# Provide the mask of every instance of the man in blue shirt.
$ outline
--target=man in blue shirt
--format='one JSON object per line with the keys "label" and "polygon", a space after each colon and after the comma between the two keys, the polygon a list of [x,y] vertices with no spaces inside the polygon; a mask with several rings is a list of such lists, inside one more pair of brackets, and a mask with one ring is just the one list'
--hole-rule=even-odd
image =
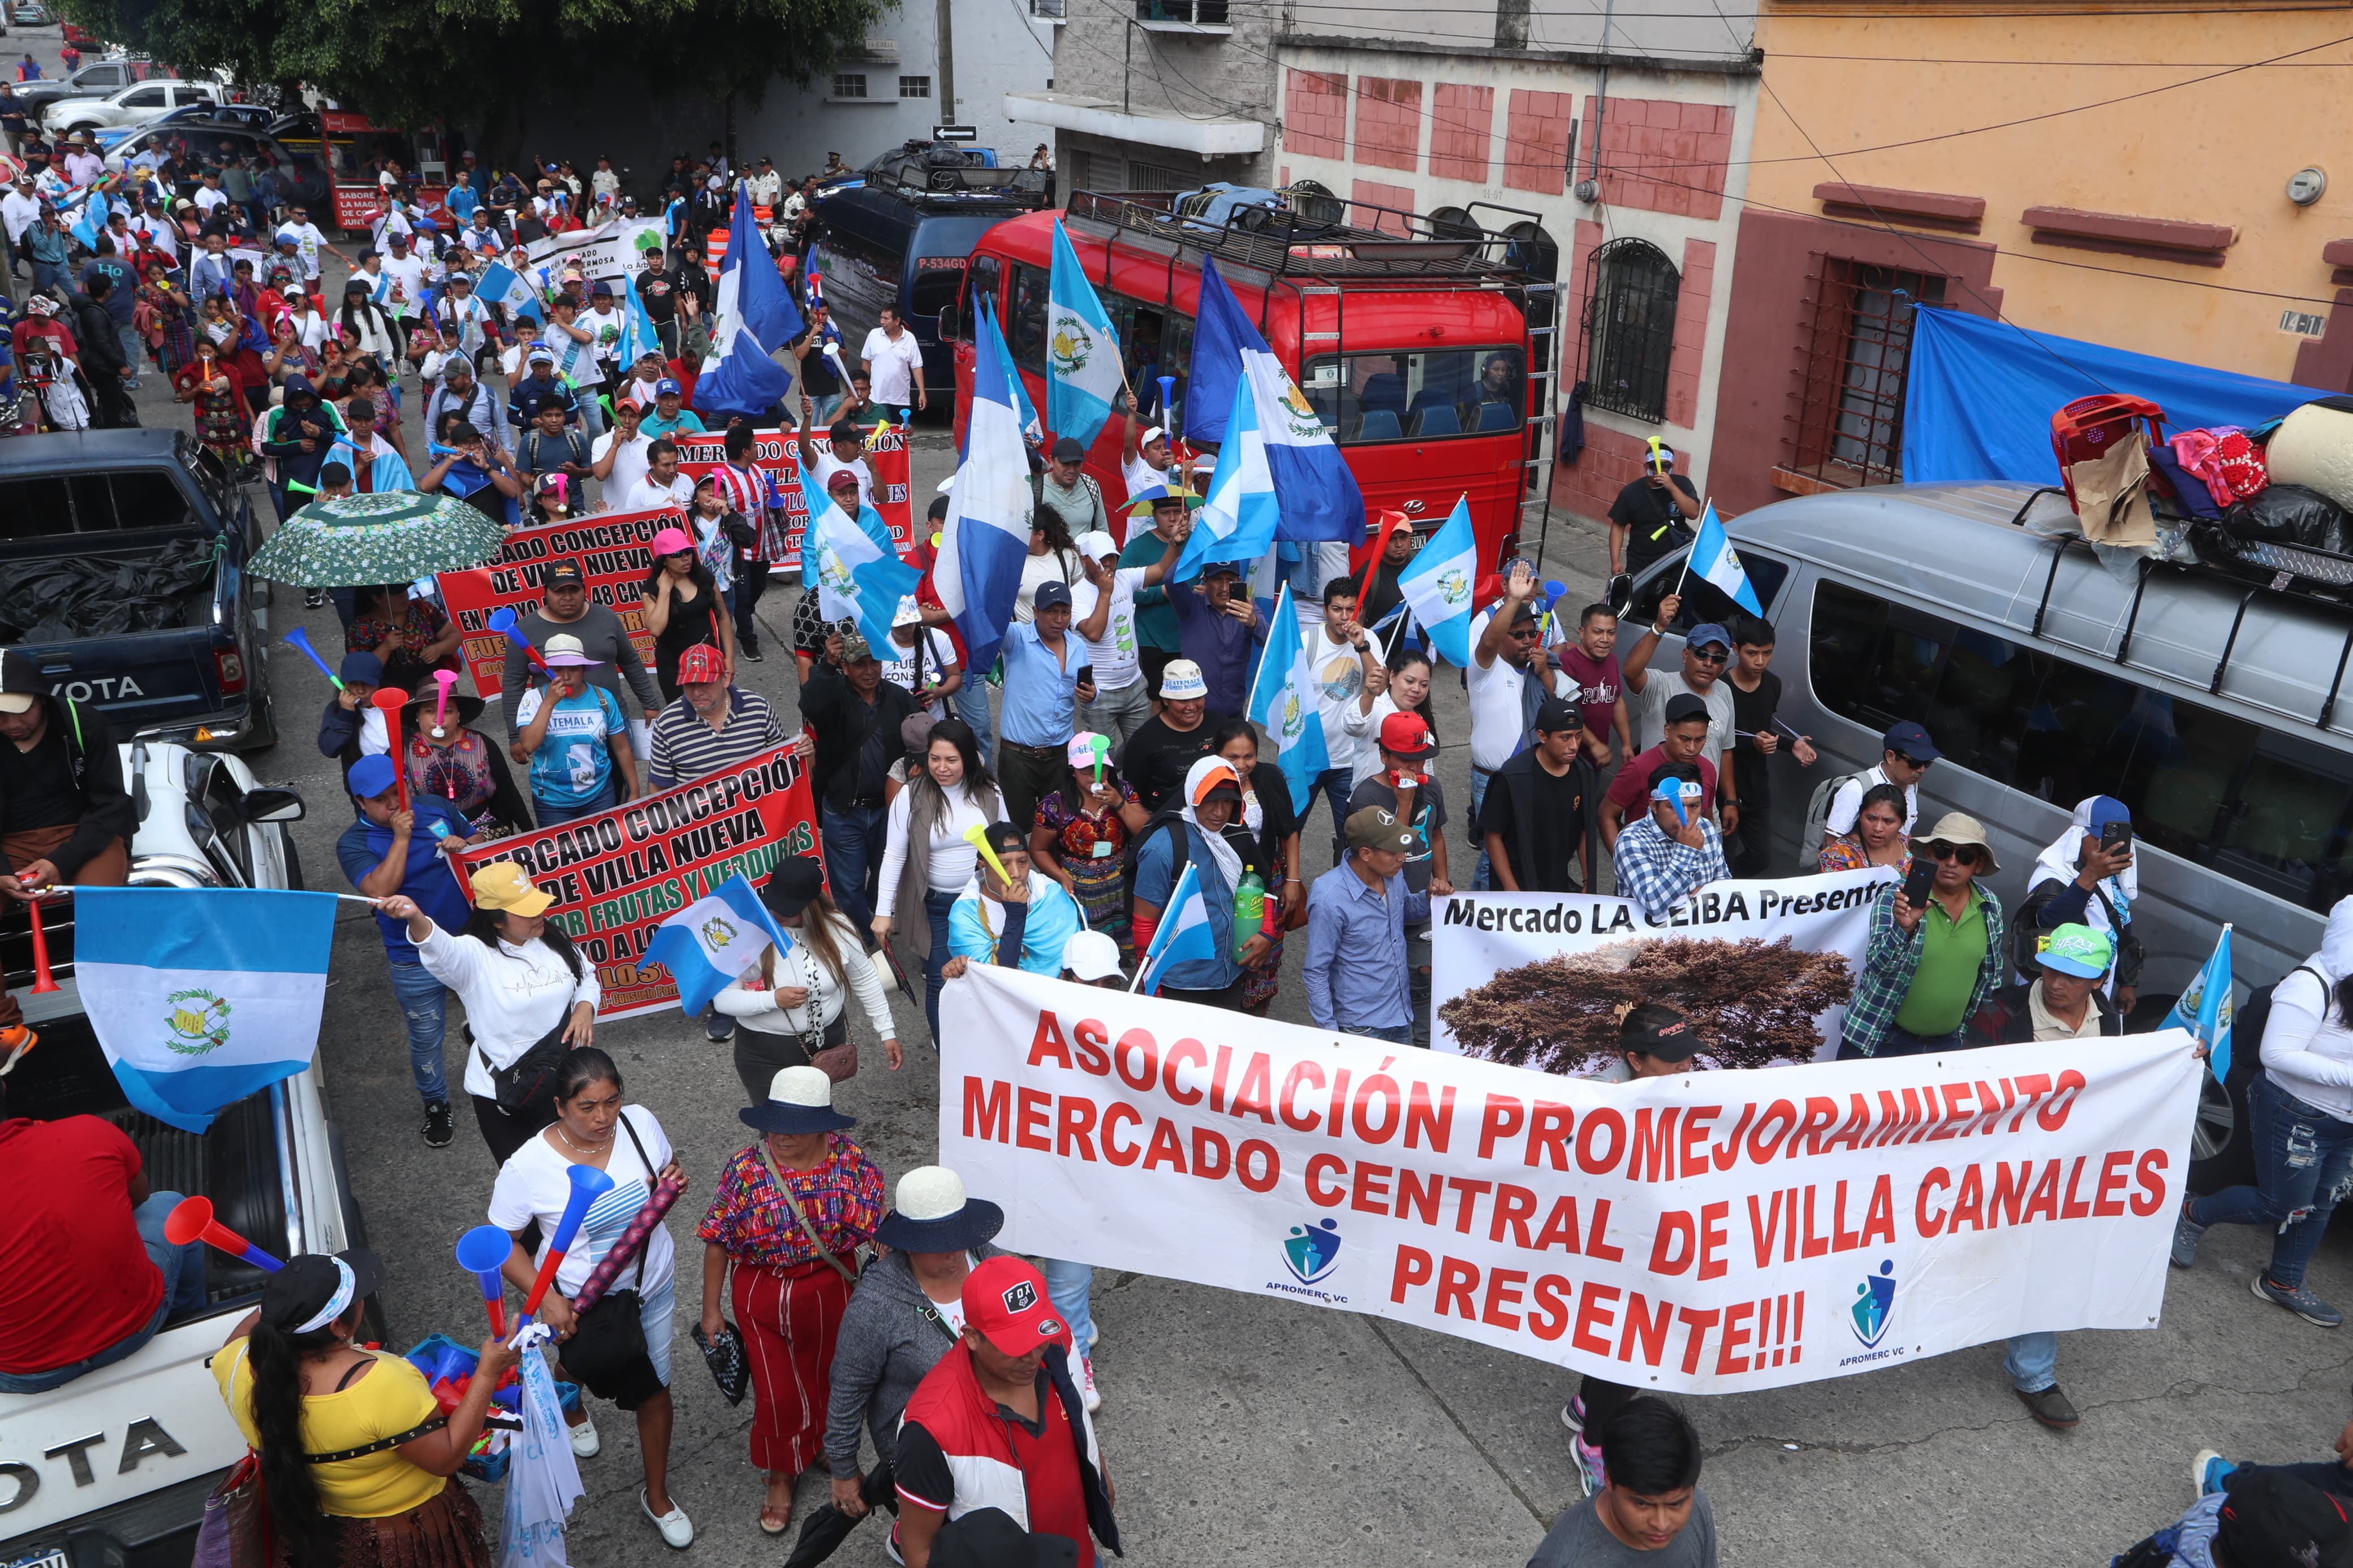
{"label": "man in blue shirt", "polygon": [[1061,786],[1067,772],[1067,746],[1074,731],[1074,702],[1092,702],[1096,695],[1085,644],[1071,635],[1072,599],[1067,584],[1050,581],[1039,586],[1033,597],[1033,621],[1010,625],[1001,646],[1003,693],[997,776],[1009,821],[1025,828],[1032,824],[1039,800]]}
{"label": "man in blue shirt", "polygon": [[1420,844],[1417,835],[1386,809],[1366,805],[1346,817],[1345,859],[1317,878],[1309,892],[1307,943],[1303,971],[1311,1020],[1318,1027],[1410,1045],[1412,1027],[1406,927],[1429,919],[1429,894],[1409,891],[1403,875],[1404,861]]}
{"label": "man in blue shirt", "polygon": [[1199,665],[1208,689],[1208,709],[1219,714],[1240,715],[1246,706],[1250,668],[1254,647],[1265,640],[1266,628],[1241,581],[1240,564],[1229,562],[1208,564],[1198,583],[1166,584],[1167,603],[1177,621],[1182,656]]}
{"label": "man in blue shirt", "polygon": [[[395,763],[386,755],[361,757],[346,773],[357,816],[337,841],[337,860],[356,891],[370,898],[406,897],[446,931],[458,933],[470,915],[456,868],[443,860],[444,851],[468,847],[470,824],[448,800],[418,793],[405,808],[398,800]],[[376,916],[389,963],[392,987],[405,1018],[414,1081],[426,1108],[422,1133],[428,1147],[442,1148],[452,1142],[452,1124],[443,1065],[447,994],[441,983],[423,968],[405,921]]]}

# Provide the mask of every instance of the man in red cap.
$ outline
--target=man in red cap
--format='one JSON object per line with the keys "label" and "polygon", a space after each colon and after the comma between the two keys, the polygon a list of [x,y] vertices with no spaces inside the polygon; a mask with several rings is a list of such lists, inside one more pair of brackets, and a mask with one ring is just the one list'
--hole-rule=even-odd
{"label": "man in red cap", "polygon": [[1097,1538],[1116,1553],[1120,1543],[1093,1432],[1069,1366],[1070,1330],[1058,1315],[1039,1271],[1019,1257],[998,1254],[969,1273],[961,1293],[962,1338],[921,1382],[908,1404],[898,1437],[895,1483],[902,1504],[897,1540],[908,1568],[927,1568],[942,1524],[979,1510],[999,1509],[1033,1535],[1058,1535],[1075,1543],[1077,1568],[1093,1568]]}

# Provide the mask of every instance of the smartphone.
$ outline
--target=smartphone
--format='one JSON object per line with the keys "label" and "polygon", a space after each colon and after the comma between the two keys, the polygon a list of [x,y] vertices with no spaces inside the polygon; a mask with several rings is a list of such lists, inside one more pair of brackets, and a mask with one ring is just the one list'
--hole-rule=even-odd
{"label": "smartphone", "polygon": [[2112,854],[2120,851],[2129,852],[2133,842],[2133,830],[2129,822],[2111,822],[2103,827],[2100,841],[2102,850]]}
{"label": "smartphone", "polygon": [[1907,904],[1915,909],[1924,908],[1929,897],[1936,868],[1934,861],[1916,859],[1903,886],[1903,895]]}
{"label": "smartphone", "polygon": [[1093,678],[1091,665],[1082,665],[1076,669],[1073,679],[1075,686],[1092,683]]}

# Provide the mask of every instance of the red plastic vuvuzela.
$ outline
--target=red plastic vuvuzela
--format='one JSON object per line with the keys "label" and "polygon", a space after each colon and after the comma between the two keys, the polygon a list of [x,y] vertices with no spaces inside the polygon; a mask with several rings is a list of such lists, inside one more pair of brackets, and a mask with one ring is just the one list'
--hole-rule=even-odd
{"label": "red plastic vuvuzela", "polygon": [[36,994],[58,992],[61,988],[55,980],[51,970],[38,900],[32,900],[26,905],[30,920],[35,976],[31,991]]}
{"label": "red plastic vuvuzela", "polygon": [[283,1267],[281,1262],[216,1220],[211,1201],[200,1195],[185,1198],[168,1214],[164,1229],[166,1239],[173,1246],[184,1246],[198,1240],[269,1272],[276,1272]]}

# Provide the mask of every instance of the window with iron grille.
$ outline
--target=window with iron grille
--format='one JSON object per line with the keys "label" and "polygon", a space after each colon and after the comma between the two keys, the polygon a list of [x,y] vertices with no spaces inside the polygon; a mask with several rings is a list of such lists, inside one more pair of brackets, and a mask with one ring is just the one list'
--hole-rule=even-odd
{"label": "window with iron grille", "polygon": [[1945,276],[1822,257],[1810,311],[1812,324],[1798,415],[1792,469],[1842,488],[1900,482],[1903,411],[1915,305],[1942,303],[1949,282]]}
{"label": "window with iron grille", "polygon": [[899,76],[899,98],[903,99],[929,99],[932,95],[931,79],[927,76]]}
{"label": "window with iron grille", "polygon": [[1622,237],[1598,247],[1588,261],[1587,278],[1585,404],[1652,423],[1662,423],[1680,283],[1679,274],[1665,254],[1648,241]]}
{"label": "window with iron grille", "polygon": [[1166,166],[1150,164],[1139,161],[1129,163],[1129,188],[1138,191],[1172,192],[1192,190],[1203,183],[1197,174]]}
{"label": "window with iron grille", "polygon": [[836,73],[832,79],[832,97],[838,99],[863,99],[867,97],[867,77],[862,73]]}

